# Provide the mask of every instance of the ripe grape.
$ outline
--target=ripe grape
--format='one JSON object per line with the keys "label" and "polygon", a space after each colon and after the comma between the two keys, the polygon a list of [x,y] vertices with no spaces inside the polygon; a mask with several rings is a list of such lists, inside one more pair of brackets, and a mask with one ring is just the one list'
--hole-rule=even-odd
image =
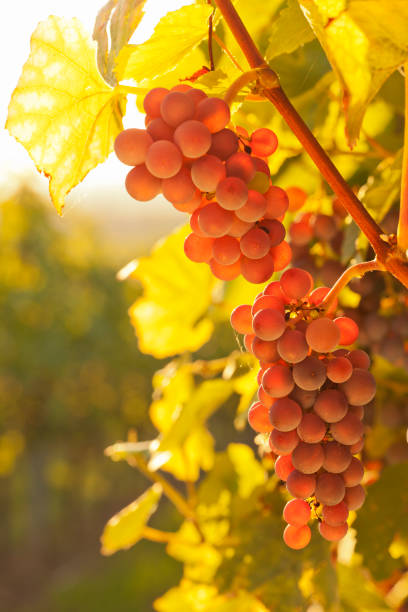
{"label": "ripe grape", "polygon": [[331,319],[325,317],[321,317],[310,322],[306,331],[306,340],[311,349],[321,353],[325,353],[333,351],[339,342],[340,336],[339,329]]}
{"label": "ripe grape", "polygon": [[306,390],[302,389],[296,385],[291,393],[291,397],[301,405],[303,409],[307,409],[312,407],[314,405],[317,394],[316,390]]}
{"label": "ripe grape", "polygon": [[362,406],[349,406],[349,411],[353,414],[361,421],[364,417],[364,407]]}
{"label": "ripe grape", "polygon": [[198,217],[198,224],[201,229],[207,236],[215,237],[220,237],[226,234],[233,220],[233,216],[232,212],[221,207],[215,202],[211,202],[199,210]]}
{"label": "ripe grape", "polygon": [[212,140],[210,148],[208,153],[215,156],[224,161],[226,160],[236,152],[238,148],[238,139],[236,135],[232,130],[226,128],[221,130],[216,133],[212,134]]}
{"label": "ripe grape", "polygon": [[252,222],[256,221],[262,217],[266,209],[267,203],[265,198],[262,194],[255,190],[249,189],[248,192],[248,196],[247,200],[244,205],[240,208],[236,210],[236,214],[238,218],[244,221],[248,222]]}
{"label": "ripe grape", "polygon": [[[318,287],[311,292],[309,296],[309,301],[310,305],[315,306],[321,304],[331,289],[327,287]],[[333,304],[329,310],[336,309],[338,304],[338,301],[336,297]]]}
{"label": "ripe grape", "polygon": [[314,411],[327,423],[334,423],[340,421],[346,415],[348,407],[347,401],[345,395],[337,389],[325,389],[317,397],[314,407]]}
{"label": "ripe grape", "polygon": [[230,111],[229,107],[222,99],[216,98],[206,98],[197,105],[195,118],[197,119],[207,126],[211,133],[219,132],[227,126],[230,120]]}
{"label": "ripe grape", "polygon": [[268,409],[260,402],[256,402],[250,406],[248,413],[248,421],[250,425],[256,432],[263,433],[270,432],[272,428],[268,415]]}
{"label": "ripe grape", "polygon": [[260,386],[259,387],[257,393],[258,398],[263,404],[269,408],[273,403],[275,399],[265,392],[264,388],[261,385],[262,381],[262,377],[266,369],[261,369],[257,378],[257,381]]}
{"label": "ripe grape", "polygon": [[327,374],[327,378],[333,382],[338,383],[344,382],[350,378],[352,374],[353,370],[352,364],[349,359],[345,357],[339,356],[329,360],[326,367]]}
{"label": "ripe grape", "polygon": [[292,496],[298,498],[305,499],[309,497],[314,493],[316,485],[316,479],[315,475],[311,474],[304,474],[299,471],[295,469],[289,474],[286,484],[287,489]]}
{"label": "ripe grape", "polygon": [[146,160],[146,167],[152,175],[158,178],[169,178],[174,176],[178,173],[182,166],[182,156],[177,146],[172,142],[165,140],[159,140],[154,142],[147,151]]}
{"label": "ripe grape", "polygon": [[348,530],[348,526],[346,522],[340,524],[335,526],[329,524],[323,521],[324,522],[319,522],[318,529],[323,538],[329,541],[337,541],[343,538],[346,534]]}
{"label": "ripe grape", "polygon": [[165,198],[170,202],[174,204],[181,204],[189,202],[193,199],[197,191],[191,179],[190,173],[188,169],[183,166],[176,175],[170,178],[163,179],[162,184],[162,192]]}
{"label": "ripe grape", "polygon": [[362,464],[360,460],[353,456],[348,466],[342,474],[343,479],[345,483],[346,487],[353,487],[360,484],[363,478],[364,474],[364,469]]}
{"label": "ripe grape", "polygon": [[191,177],[195,186],[203,192],[215,192],[217,186],[225,177],[225,167],[220,159],[212,155],[204,155],[197,160],[192,164],[191,171]]}
{"label": "ripe grape", "polygon": [[344,418],[337,422],[331,424],[330,429],[334,439],[343,444],[352,445],[356,443],[362,436],[364,432],[364,427],[359,418],[350,412],[348,412]]}
{"label": "ripe grape", "polygon": [[232,177],[236,177],[247,183],[253,179],[255,175],[256,170],[252,160],[251,156],[243,152],[237,152],[229,158],[226,162],[226,170],[227,176]]}
{"label": "ripe grape", "polygon": [[313,228],[314,234],[319,241],[324,242],[329,242],[335,235],[337,231],[337,226],[334,218],[328,215],[322,214],[317,214],[314,218],[313,224]]}
{"label": "ripe grape", "polygon": [[159,194],[161,189],[161,181],[150,173],[144,164],[142,164],[132,169],[127,175],[125,183],[126,189],[130,196],[139,201],[149,201]]}
{"label": "ripe grape", "polygon": [[288,395],[292,390],[294,385],[291,370],[288,366],[277,364],[268,368],[265,372],[262,378],[262,386],[269,395],[275,398],[283,398]]}
{"label": "ripe grape", "polygon": [[279,479],[283,481],[286,481],[289,475],[294,469],[291,459],[290,453],[289,455],[284,455],[278,456],[275,462],[275,472]]}
{"label": "ripe grape", "polygon": [[288,197],[286,191],[281,188],[277,186],[271,186],[265,194],[264,193],[267,203],[267,208],[265,214],[265,218],[276,218],[278,219],[282,217],[288,209],[289,203]]}
{"label": "ripe grape", "polygon": [[212,247],[213,256],[216,261],[221,264],[226,265],[230,265],[234,263],[239,259],[241,254],[240,249],[239,243],[237,239],[230,236],[224,236],[219,238],[214,239]]}
{"label": "ripe grape", "polygon": [[291,260],[292,256],[292,250],[289,244],[284,240],[280,244],[276,246],[271,248],[269,252],[272,258],[275,271],[280,271],[287,267]]}
{"label": "ripe grape", "polygon": [[285,318],[281,312],[273,308],[264,308],[256,313],[253,318],[253,328],[256,335],[263,340],[275,340],[282,335],[286,328]]}
{"label": "ripe grape", "polygon": [[350,450],[351,454],[355,454],[359,453],[362,449],[364,445],[364,437],[361,437],[357,442],[352,445],[350,445]]}
{"label": "ripe grape", "polygon": [[277,349],[281,358],[289,363],[298,363],[304,360],[308,353],[308,347],[303,333],[299,331],[290,329],[286,329],[283,335],[278,339]]}
{"label": "ripe grape", "polygon": [[340,332],[340,338],[338,343],[343,346],[347,346],[353,344],[357,339],[359,334],[359,330],[357,325],[350,317],[342,316],[335,319],[334,322],[337,326]]}
{"label": "ripe grape", "polygon": [[344,501],[350,511],[359,509],[363,504],[365,500],[366,494],[364,488],[359,484],[352,487],[346,487],[344,497]]}
{"label": "ripe grape", "polygon": [[150,135],[144,130],[132,128],[122,131],[116,138],[114,144],[114,148],[116,155],[121,162],[127,165],[136,166],[145,162],[147,152],[153,141]]}
{"label": "ripe grape", "polygon": [[286,431],[280,431],[276,429],[273,429],[270,435],[269,441],[271,448],[278,452],[279,454],[284,455],[289,454],[295,449],[299,442],[299,438],[297,434],[296,430]]}
{"label": "ripe grape", "polygon": [[[284,397],[276,400],[269,409],[269,415],[270,421],[275,428],[281,432],[287,432],[296,429],[302,418],[302,409],[295,401],[287,397]],[[264,379],[266,374],[265,372],[263,379]]]}
{"label": "ripe grape", "polygon": [[278,140],[276,134],[270,130],[266,128],[256,129],[251,135],[250,144],[253,154],[262,157],[268,157],[274,153],[278,145]]}
{"label": "ripe grape", "polygon": [[160,110],[161,104],[165,96],[169,93],[168,89],[162,87],[154,88],[147,93],[143,101],[143,106],[145,111],[148,116],[153,118],[160,117]]}
{"label": "ripe grape", "polygon": [[168,125],[175,127],[188,120],[193,118],[195,111],[195,106],[193,100],[180,91],[171,91],[163,98],[160,107],[160,112],[161,116]]}
{"label": "ripe grape", "polygon": [[212,250],[213,240],[212,238],[202,237],[192,233],[186,237],[184,244],[184,251],[186,255],[191,261],[198,262],[209,262],[212,256]]}
{"label": "ripe grape", "polygon": [[269,308],[279,311],[283,315],[285,314],[284,303],[282,299],[271,295],[260,294],[256,298],[253,304],[251,311],[253,316],[259,311],[264,309]]}
{"label": "ripe grape", "polygon": [[246,185],[240,178],[234,177],[227,177],[220,181],[216,187],[215,196],[217,201],[224,209],[231,210],[236,210],[244,206],[248,198],[248,190]]}
{"label": "ripe grape", "polygon": [[307,198],[307,193],[303,189],[296,187],[287,187],[286,190],[289,200],[289,210],[294,211],[299,210],[304,204]]}
{"label": "ripe grape", "polygon": [[268,295],[273,296],[279,298],[282,302],[283,304],[287,303],[288,299],[284,294],[283,292],[279,281],[272,281],[264,288],[263,293],[264,295]]}
{"label": "ripe grape", "polygon": [[318,389],[322,386],[326,379],[326,368],[322,361],[313,356],[307,356],[302,362],[298,363],[293,366],[293,378],[296,385],[305,390],[309,391]]}
{"label": "ripe grape", "polygon": [[239,258],[235,263],[229,265],[225,265],[218,263],[213,257],[209,263],[212,272],[215,277],[219,279],[224,281],[228,281],[236,279],[240,274],[241,270]]}
{"label": "ripe grape", "polygon": [[324,446],[324,458],[323,467],[327,472],[334,473],[341,473],[348,468],[352,460],[352,456],[348,447],[338,443],[338,442],[333,441],[331,442],[327,442]]}
{"label": "ripe grape", "polygon": [[283,510],[283,517],[286,522],[292,525],[300,526],[306,524],[310,520],[311,514],[311,510],[309,505],[306,501],[298,499],[293,499],[287,502]]}
{"label": "ripe grape", "polygon": [[302,419],[297,428],[298,435],[303,442],[312,443],[317,443],[322,441],[326,433],[326,425],[324,421],[318,416],[312,412],[302,414]]}
{"label": "ripe grape", "polygon": [[287,546],[293,549],[298,550],[304,548],[309,544],[311,537],[311,531],[308,525],[296,526],[292,525],[288,525],[285,529],[283,534],[283,538]]}
{"label": "ripe grape", "polygon": [[259,227],[269,235],[270,242],[270,246],[273,247],[277,246],[282,243],[285,237],[286,231],[282,223],[276,219],[264,219],[259,223]]}
{"label": "ripe grape", "polygon": [[318,471],[322,467],[324,459],[324,453],[322,445],[317,443],[308,443],[301,441],[296,447],[292,453],[292,463],[297,470],[305,474],[312,474]]}
{"label": "ripe grape", "polygon": [[347,354],[347,358],[351,363],[354,368],[365,369],[369,369],[371,362],[369,355],[363,350],[359,349],[356,349],[351,351]]}
{"label": "ripe grape", "polygon": [[[202,199],[201,194],[198,189],[196,189],[192,199],[184,203],[173,203],[173,207],[181,212],[186,212],[192,215],[202,204]],[[163,186],[163,181],[162,184]]]}
{"label": "ripe grape", "polygon": [[211,141],[212,137],[210,132],[207,127],[200,122],[192,119],[191,119],[179,124],[174,133],[174,141],[178,146],[185,157],[192,158],[198,158],[207,153],[211,145]]}
{"label": "ripe grape", "polygon": [[235,331],[241,334],[249,334],[253,333],[252,323],[251,306],[246,304],[237,307],[233,310],[231,314],[230,321],[232,326]]}
{"label": "ripe grape", "polygon": [[335,526],[339,525],[343,523],[347,520],[349,512],[347,507],[344,501],[342,501],[337,504],[330,506],[324,505],[322,509],[322,515],[324,522],[331,526]]}
{"label": "ripe grape", "polygon": [[208,96],[202,90],[190,87],[189,89],[185,91],[185,96],[189,97],[194,103],[196,107],[202,100],[207,98]]}
{"label": "ripe grape", "polygon": [[[256,190],[262,194],[265,194],[268,190],[270,185],[270,181],[269,174],[264,173],[266,172],[256,170],[254,177],[248,182],[248,188],[252,190]],[[254,160],[259,158],[251,158]],[[255,164],[254,165],[256,168]]]}
{"label": "ripe grape", "polygon": [[245,347],[247,351],[247,352],[252,353],[252,344],[255,337],[255,335],[253,334],[245,334],[243,339]]}
{"label": "ripe grape", "polygon": [[241,260],[241,271],[243,276],[247,281],[255,284],[267,281],[272,275],[274,271],[274,261],[269,253],[262,258],[255,260],[242,255]]}
{"label": "ripe grape", "polygon": [[365,369],[355,368],[350,378],[339,386],[346,396],[348,401],[351,405],[366,405],[374,398],[376,390],[375,380],[372,374]]}
{"label": "ripe grape", "polygon": [[282,274],[280,281],[283,291],[288,298],[295,300],[305,297],[310,291],[313,285],[313,280],[310,274],[304,270],[297,268],[291,268]]}
{"label": "ripe grape", "polygon": [[173,138],[174,130],[160,117],[156,117],[149,122],[146,128],[146,130],[153,140],[153,141],[160,140],[172,140]]}
{"label": "ripe grape", "polygon": [[247,257],[253,259],[259,259],[264,257],[269,251],[271,244],[268,234],[261,229],[255,227],[251,229],[241,238],[240,245],[241,252]]}
{"label": "ripe grape", "polygon": [[261,361],[268,363],[271,363],[279,360],[279,356],[276,345],[276,341],[266,341],[254,336],[251,349],[256,358]]}
{"label": "ripe grape", "polygon": [[335,505],[342,501],[345,493],[345,486],[341,475],[324,472],[317,475],[315,494],[319,502],[328,506]]}

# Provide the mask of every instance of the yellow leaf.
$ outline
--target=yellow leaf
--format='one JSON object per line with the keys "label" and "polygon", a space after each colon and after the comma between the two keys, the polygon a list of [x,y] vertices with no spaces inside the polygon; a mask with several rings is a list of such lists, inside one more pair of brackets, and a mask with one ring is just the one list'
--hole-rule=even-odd
{"label": "yellow leaf", "polygon": [[98,72],[95,60],[95,45],[77,19],[67,19],[51,16],[46,20],[39,23],[32,36],[30,54],[11,98],[6,126],[9,131],[26,149],[40,171],[50,178],[50,194],[57,211],[61,213],[67,193],[85,177],[87,173],[106,158],[112,149],[115,137],[122,129],[122,120],[125,98],[107,85]]}
{"label": "yellow leaf", "polygon": [[263,484],[266,479],[266,473],[261,464],[257,461],[251,448],[245,444],[232,443],[228,445],[227,452],[237,474],[238,478],[238,494],[244,498],[248,498],[256,487]]}
{"label": "yellow leaf", "polygon": [[136,500],[124,508],[109,520],[104,529],[101,539],[102,547],[101,552],[105,555],[110,555],[121,549],[128,549],[143,537],[143,530],[150,517],[156,509],[157,505],[162,493],[161,485],[156,483]]}
{"label": "yellow leaf", "polygon": [[208,20],[213,10],[212,6],[205,4],[194,4],[166,14],[160,21],[150,39],[140,45],[126,45],[118,55],[116,73],[119,79],[132,79],[139,83],[156,77],[162,74],[172,71],[180,61],[185,59],[208,34]]}
{"label": "yellow leaf", "polygon": [[143,297],[137,300],[129,309],[129,314],[139,340],[139,347],[142,352],[150,354],[159,359],[188,351],[196,351],[210,339],[213,329],[213,323],[206,315],[211,302],[211,294],[214,282],[207,264],[197,264],[187,259],[183,251],[183,242],[189,232],[189,228],[183,228],[157,245],[150,256],[141,258],[131,276],[141,281],[144,289]]}
{"label": "yellow leaf", "polygon": [[325,0],[298,0],[302,10],[323,47],[341,83],[343,90],[343,101],[346,111],[346,128],[350,146],[357,140],[365,111],[369,103],[389,76],[405,61],[408,55],[408,3],[404,0],[340,0],[329,2]]}

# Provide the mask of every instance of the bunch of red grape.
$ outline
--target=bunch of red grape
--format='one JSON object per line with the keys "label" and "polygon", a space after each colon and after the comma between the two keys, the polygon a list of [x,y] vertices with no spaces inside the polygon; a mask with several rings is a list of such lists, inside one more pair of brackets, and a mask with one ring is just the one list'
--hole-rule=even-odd
{"label": "bunch of red grape", "polygon": [[221,98],[209,97],[201,90],[185,85],[179,85],[170,90],[160,87],[150,90],[143,102],[146,113],[146,130],[126,129],[117,136],[114,147],[117,157],[124,163],[134,167],[126,176],[126,189],[134,199],[148,202],[160,193],[178,210],[189,213],[192,232],[185,240],[184,252],[191,261],[208,263],[214,275],[221,280],[232,280],[241,274],[252,283],[266,282],[275,270],[283,270],[291,260],[291,250],[285,239],[285,228],[281,222],[288,207],[288,198],[284,190],[272,184],[267,159],[277,148],[277,137],[271,130],[264,128],[256,129],[250,137],[244,128],[229,129],[230,113],[228,105]]}
{"label": "bunch of red grape", "polygon": [[311,534],[308,522],[311,516],[311,507],[319,521],[319,532],[328,541],[337,541],[346,534],[348,511],[358,509],[363,503],[366,494],[360,483],[364,472],[361,462],[354,455],[362,450],[364,428],[362,422],[364,407],[375,396],[375,380],[369,371],[370,359],[365,351],[340,348],[352,345],[358,337],[358,326],[349,318],[343,315],[333,319],[322,303],[329,290],[325,286],[313,290],[313,279],[307,271],[297,268],[291,268],[282,274],[280,281],[271,282],[256,298],[253,305],[240,305],[232,312],[231,321],[234,330],[243,334],[246,348],[254,354],[260,362],[258,400],[250,407],[248,417],[250,425],[256,432],[269,433],[269,447],[278,457],[275,464],[276,475],[286,483],[287,491],[296,498],[285,505],[284,518],[289,523],[284,532],[284,540],[290,548],[300,549],[308,544]]}

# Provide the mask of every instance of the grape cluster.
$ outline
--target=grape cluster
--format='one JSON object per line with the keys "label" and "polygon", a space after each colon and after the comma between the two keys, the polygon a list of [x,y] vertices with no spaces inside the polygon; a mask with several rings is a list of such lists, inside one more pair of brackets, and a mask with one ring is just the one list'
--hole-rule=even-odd
{"label": "grape cluster", "polygon": [[313,279],[307,271],[297,268],[291,268],[283,273],[280,280],[271,282],[256,298],[253,305],[240,305],[232,312],[231,323],[236,332],[244,334],[245,347],[260,361],[258,399],[249,409],[248,420],[254,430],[261,433],[269,433],[269,445],[274,454],[278,455],[275,465],[276,475],[286,483],[287,490],[294,498],[284,508],[284,518],[289,523],[284,532],[284,541],[292,548],[302,548],[308,544],[311,534],[308,522],[313,508],[314,515],[319,518],[319,532],[328,541],[337,541],[346,534],[348,511],[358,509],[364,503],[365,493],[360,483],[363,477],[363,467],[359,459],[353,456],[362,450],[364,428],[362,422],[364,407],[375,396],[375,380],[369,371],[370,359],[365,351],[340,348],[352,345],[358,337],[358,328],[354,321],[344,315],[332,319],[321,305],[329,290],[325,286],[313,290]]}
{"label": "grape cluster", "polygon": [[281,222],[288,207],[288,198],[284,190],[272,184],[267,159],[277,148],[277,137],[271,130],[264,128],[257,129],[249,136],[244,128],[230,129],[230,109],[221,98],[209,97],[201,90],[185,85],[179,85],[170,90],[160,87],[150,90],[143,102],[146,113],[146,129],[126,129],[117,136],[114,147],[119,160],[132,167],[126,178],[126,189],[133,198],[140,201],[149,201],[160,193],[178,210],[189,213],[192,232],[186,239],[184,247],[185,253],[190,260],[209,264],[214,275],[221,280],[231,280],[241,275],[253,284],[267,281],[275,270],[283,270],[291,260],[291,250],[285,239],[285,228]]}

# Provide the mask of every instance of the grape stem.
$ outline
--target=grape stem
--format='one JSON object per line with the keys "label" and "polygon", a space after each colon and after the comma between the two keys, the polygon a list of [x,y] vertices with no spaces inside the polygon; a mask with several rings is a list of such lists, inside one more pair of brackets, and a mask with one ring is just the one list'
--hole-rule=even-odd
{"label": "grape stem", "polygon": [[404,64],[405,86],[405,115],[404,138],[404,143],[402,167],[401,188],[400,209],[397,235],[398,245],[405,253],[408,248],[408,62]]}
{"label": "grape stem", "polygon": [[370,261],[358,263],[351,266],[345,270],[335,283],[319,306],[328,312],[333,303],[342,289],[355,277],[361,277],[368,272],[378,270],[384,270],[384,267],[376,259]]}
{"label": "grape stem", "polygon": [[258,80],[263,95],[272,102],[287,124],[298,139],[344,207],[353,218],[362,231],[367,237],[375,251],[377,260],[408,289],[408,262],[404,252],[398,245],[385,234],[360,201],[345,180],[291,103],[281,87],[277,76],[273,70],[269,68],[230,0],[213,0],[217,6],[238,43],[252,69],[258,69]]}

